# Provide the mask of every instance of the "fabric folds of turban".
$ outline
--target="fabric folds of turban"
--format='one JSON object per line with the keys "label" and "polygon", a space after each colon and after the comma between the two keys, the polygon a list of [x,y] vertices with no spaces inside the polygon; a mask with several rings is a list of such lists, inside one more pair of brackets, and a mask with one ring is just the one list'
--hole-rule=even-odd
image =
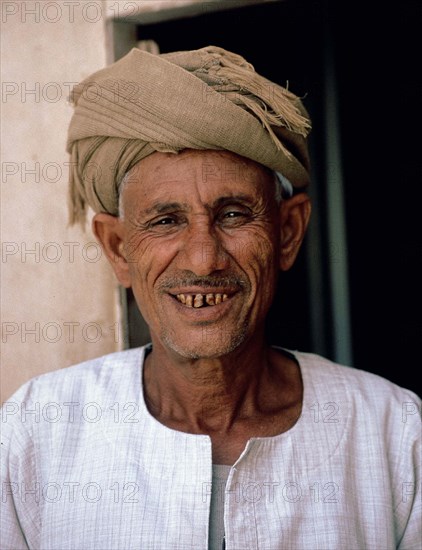
{"label": "fabric folds of turban", "polygon": [[259,75],[243,57],[213,45],[197,50],[155,55],[135,49],[113,64],[93,74],[74,87],[71,99],[74,105],[74,112],[69,126],[67,150],[70,154],[70,223],[84,222],[87,203],[96,212],[118,213],[119,186],[125,175],[136,163],[156,151],[176,153],[184,149],[207,149],[231,151],[281,173],[297,188],[305,188],[309,183],[309,162],[306,139],[310,129],[310,120],[300,100],[291,92]]}

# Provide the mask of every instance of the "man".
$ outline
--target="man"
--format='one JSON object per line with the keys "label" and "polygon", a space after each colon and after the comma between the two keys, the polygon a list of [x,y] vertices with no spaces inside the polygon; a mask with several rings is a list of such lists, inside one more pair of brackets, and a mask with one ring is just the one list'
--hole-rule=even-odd
{"label": "man", "polygon": [[[293,94],[262,78],[242,57],[213,46],[199,50],[156,56],[135,50],[113,65],[94,74],[74,89],[75,112],[69,129],[69,149],[74,164],[71,179],[72,221],[83,220],[86,202],[96,211],[92,226],[122,286],[131,287],[151,333],[151,345],[118,353],[42,376],[25,384],[4,409],[3,548],[82,549],[291,549],[420,549],[420,401],[416,395],[372,374],[341,366],[314,355],[273,348],[265,343],[264,322],[275,293],[278,271],[291,268],[304,236],[311,211],[305,189],[310,181],[306,137],[311,124],[301,103]],[[28,420],[27,409],[36,411]]]}

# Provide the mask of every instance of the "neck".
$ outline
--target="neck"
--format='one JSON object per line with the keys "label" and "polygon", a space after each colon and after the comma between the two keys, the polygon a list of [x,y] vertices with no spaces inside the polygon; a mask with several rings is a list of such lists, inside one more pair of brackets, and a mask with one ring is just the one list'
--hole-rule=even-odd
{"label": "neck", "polygon": [[248,343],[226,356],[214,358],[187,359],[166,348],[153,336],[153,351],[146,359],[144,371],[144,383],[146,403],[152,415],[169,427],[191,433],[228,433],[237,422],[244,422],[262,415],[289,404],[293,391],[297,393],[297,380],[292,374],[292,360],[283,356],[265,344],[263,338]]}

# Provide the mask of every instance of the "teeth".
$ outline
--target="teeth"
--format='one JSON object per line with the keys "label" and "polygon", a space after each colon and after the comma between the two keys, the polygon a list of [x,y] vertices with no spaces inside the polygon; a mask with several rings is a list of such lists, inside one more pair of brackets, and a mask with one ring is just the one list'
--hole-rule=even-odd
{"label": "teeth", "polygon": [[203,295],[201,294],[196,294],[194,300],[194,304],[192,305],[196,308],[198,308],[202,306],[203,304]]}
{"label": "teeth", "polygon": [[188,307],[200,308],[205,305],[212,306],[217,305],[228,300],[228,295],[219,293],[215,294],[211,293],[206,294],[194,294],[179,294],[176,296],[177,300]]}
{"label": "teeth", "polygon": [[214,294],[207,294],[206,297],[206,303],[209,305],[215,305]]}

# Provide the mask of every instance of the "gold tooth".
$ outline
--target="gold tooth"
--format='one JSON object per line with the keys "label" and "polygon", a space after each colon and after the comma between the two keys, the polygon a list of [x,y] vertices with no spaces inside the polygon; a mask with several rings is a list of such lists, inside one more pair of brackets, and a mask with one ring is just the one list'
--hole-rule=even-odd
{"label": "gold tooth", "polygon": [[185,305],[189,307],[193,307],[193,296],[191,295],[187,295],[185,299]]}
{"label": "gold tooth", "polygon": [[222,299],[223,302],[227,300],[228,299],[228,295],[227,294],[223,294]]}
{"label": "gold tooth", "polygon": [[209,305],[215,305],[214,294],[207,294],[206,297],[206,303]]}
{"label": "gold tooth", "polygon": [[216,305],[221,303],[222,299],[222,295],[220,294],[215,294],[215,303]]}
{"label": "gold tooth", "polygon": [[203,295],[201,294],[196,294],[194,298],[194,301],[193,306],[196,308],[198,308],[202,306],[203,304]]}

